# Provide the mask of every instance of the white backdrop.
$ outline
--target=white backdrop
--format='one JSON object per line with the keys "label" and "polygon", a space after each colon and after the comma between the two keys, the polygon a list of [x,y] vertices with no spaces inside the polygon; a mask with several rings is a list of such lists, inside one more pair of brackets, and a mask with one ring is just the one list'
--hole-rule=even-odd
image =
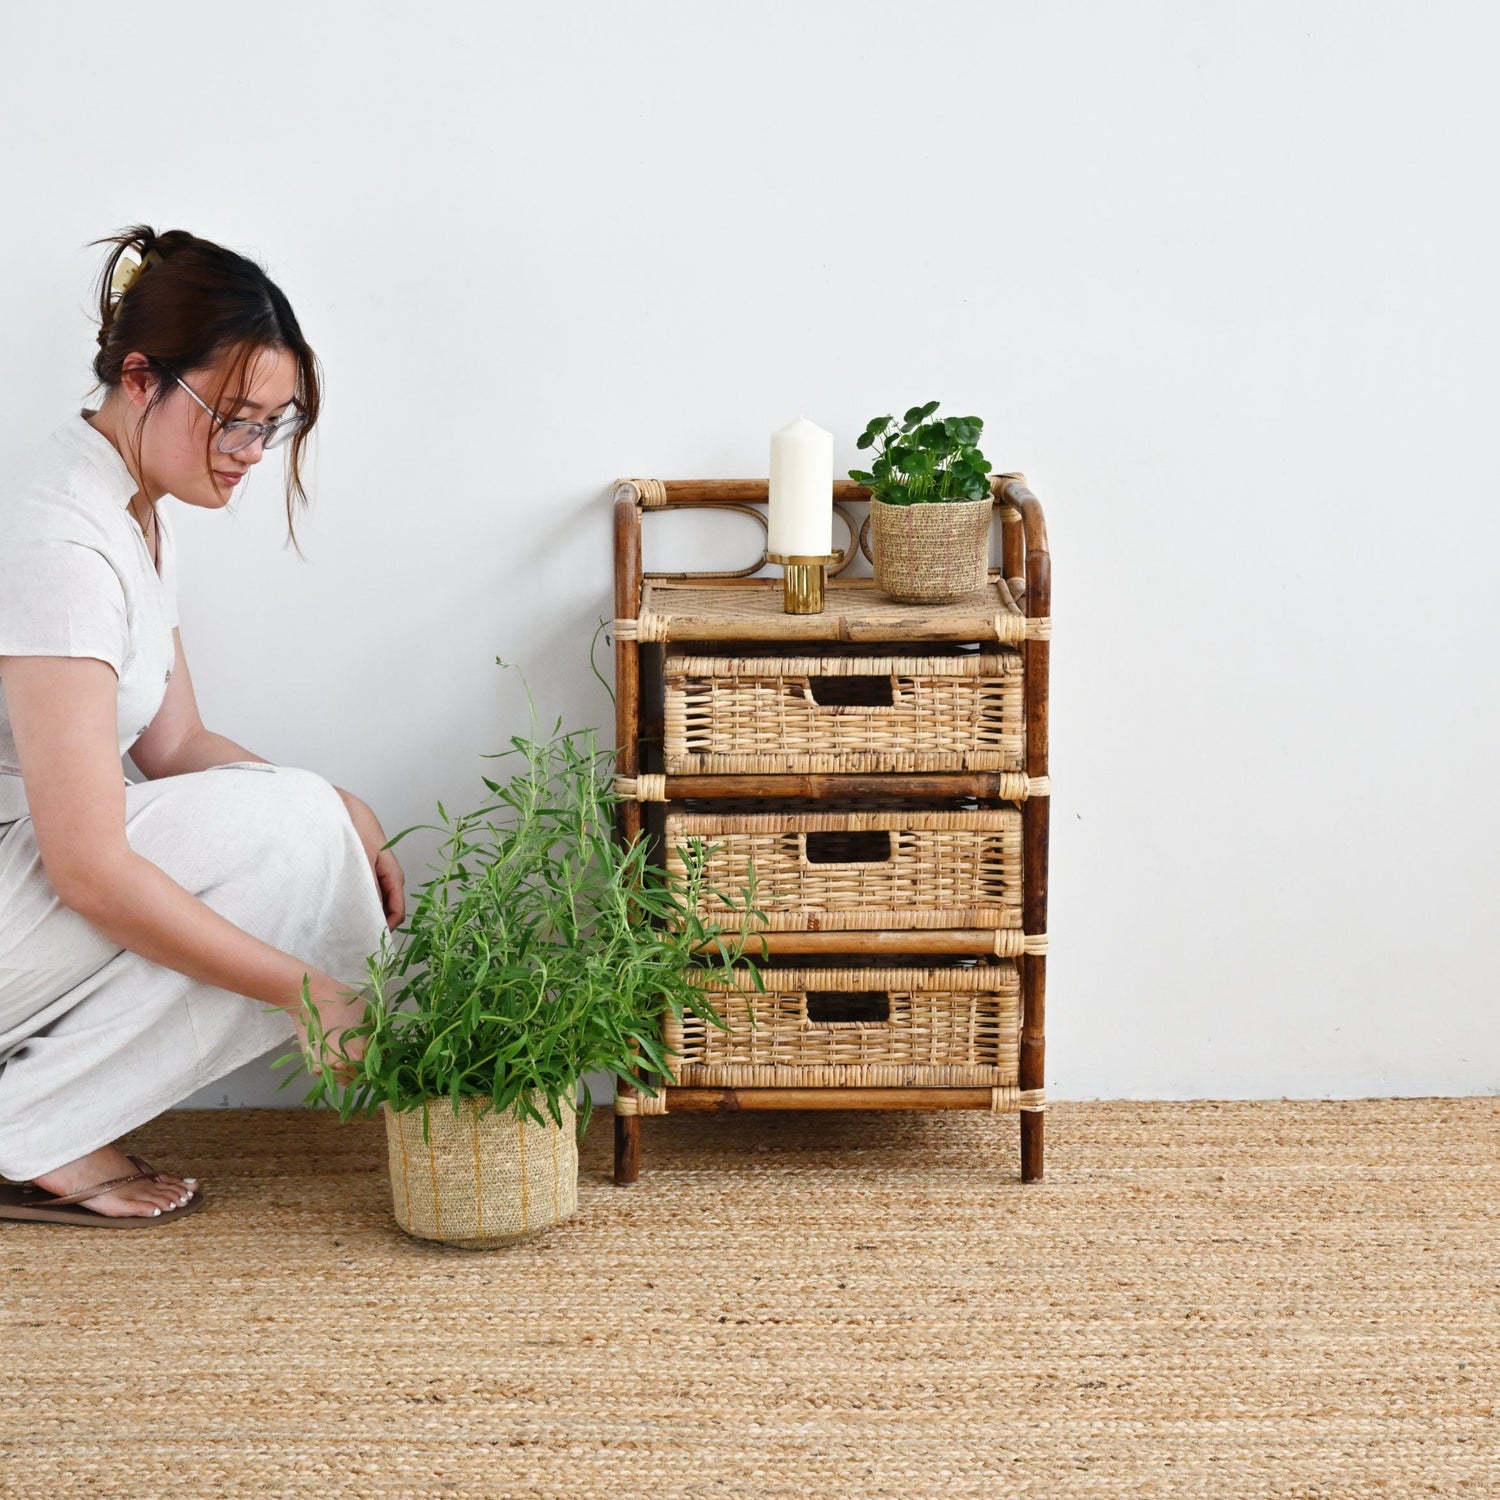
{"label": "white backdrop", "polygon": [[[308,4],[279,19],[170,2],[140,13],[76,3],[5,7],[0,308],[5,368],[0,465],[59,422],[88,395],[94,238],[135,221],[189,229],[258,257],[289,295],[328,378],[301,563],[286,546],[275,454],[224,515],[173,504],[183,551],[182,631],[207,723],[270,759],[309,766],[367,798],[391,832],[473,799],[490,751],[523,725],[520,693],[494,656],[524,665],[547,713],[609,728],[609,702],[586,668],[587,639],[610,605],[609,487],[614,478],[764,475],[769,431],[802,413],[834,431],[840,474],[868,417],[930,398],[984,418],[995,468],[1024,470],[1049,512],[1055,579],[1049,1091],[1055,1098],[1490,1093],[1500,1087],[1490,910],[1496,898],[1496,475],[1489,446],[1496,398],[1495,17],[1479,3],[885,3]],[[290,1102],[261,1063],[193,1102]],[[403,844],[413,885],[431,851]]]}

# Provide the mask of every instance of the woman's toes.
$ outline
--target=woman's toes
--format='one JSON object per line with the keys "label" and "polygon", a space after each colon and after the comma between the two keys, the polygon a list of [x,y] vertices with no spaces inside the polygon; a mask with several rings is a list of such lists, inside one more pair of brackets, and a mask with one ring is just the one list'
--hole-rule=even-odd
{"label": "woman's toes", "polygon": [[195,1179],[183,1179],[163,1174],[151,1183],[152,1190],[160,1190],[166,1194],[166,1198],[161,1200],[161,1206],[166,1207],[169,1200],[173,1206],[184,1206],[193,1197],[196,1190]]}

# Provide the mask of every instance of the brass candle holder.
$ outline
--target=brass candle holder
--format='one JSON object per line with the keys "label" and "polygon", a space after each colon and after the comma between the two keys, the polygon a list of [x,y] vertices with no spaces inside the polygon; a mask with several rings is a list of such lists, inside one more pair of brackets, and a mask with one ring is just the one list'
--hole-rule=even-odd
{"label": "brass candle holder", "polygon": [[838,553],[823,555],[799,555],[767,553],[767,561],[784,565],[784,591],[783,612],[791,614],[815,614],[824,612],[825,567],[841,560],[842,554]]}

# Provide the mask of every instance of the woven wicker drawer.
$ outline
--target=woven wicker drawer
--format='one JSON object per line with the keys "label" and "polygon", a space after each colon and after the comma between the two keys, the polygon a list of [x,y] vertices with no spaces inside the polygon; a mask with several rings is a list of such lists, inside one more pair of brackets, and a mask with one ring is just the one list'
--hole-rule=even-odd
{"label": "woven wicker drawer", "polygon": [[1023,677],[1020,653],[1007,649],[975,653],[914,656],[701,656],[669,654],[664,662],[664,752],[666,774],[931,772],[977,770],[1020,771],[1024,766]]}
{"label": "woven wicker drawer", "polygon": [[732,987],[719,976],[704,981],[705,995],[729,1029],[691,1015],[667,1019],[666,1040],[679,1056],[670,1058],[679,1085],[741,1087],[1005,1086],[1017,1080],[1021,1008],[1016,965],[1008,961],[964,968],[885,968],[763,969],[764,994],[747,977]]}
{"label": "woven wicker drawer", "polygon": [[1022,817],[1013,806],[839,808],[836,802],[762,801],[749,812],[741,802],[669,804],[664,825],[667,868],[678,874],[686,871],[680,847],[695,839],[705,846],[708,885],[718,889],[699,904],[702,916],[725,921],[731,910],[723,895],[737,900],[755,870],[755,900],[771,931],[815,931],[956,928],[1022,928]]}

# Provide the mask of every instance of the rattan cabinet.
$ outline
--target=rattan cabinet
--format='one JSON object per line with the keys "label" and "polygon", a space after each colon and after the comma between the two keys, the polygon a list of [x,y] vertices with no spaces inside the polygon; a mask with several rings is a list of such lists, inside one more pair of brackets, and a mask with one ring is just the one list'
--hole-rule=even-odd
{"label": "rattan cabinet", "polygon": [[761,965],[764,991],[716,976],[704,985],[727,1030],[690,1017],[667,1025],[676,1081],[652,1097],[624,1084],[615,1101],[615,1182],[638,1178],[641,1116],[671,1112],[758,1109],[981,1109],[1020,1116],[1020,1178],[1042,1178],[1048,823],[1047,707],[1051,566],[1042,509],[1020,474],[992,480],[1001,562],[984,590],[952,605],[899,605],[849,571],[859,531],[848,506],[869,496],[852,481],[835,484],[833,501],[851,541],[830,575],[822,614],[785,614],[780,577],[759,577],[765,552],[737,572],[653,573],[642,568],[643,517],[652,512],[710,507],[765,519],[767,480],[620,480],[615,487],[615,661],[621,838],[649,837],[655,858],[671,870],[690,839],[711,847],[711,884],[736,892],[753,868],[768,960]]}

